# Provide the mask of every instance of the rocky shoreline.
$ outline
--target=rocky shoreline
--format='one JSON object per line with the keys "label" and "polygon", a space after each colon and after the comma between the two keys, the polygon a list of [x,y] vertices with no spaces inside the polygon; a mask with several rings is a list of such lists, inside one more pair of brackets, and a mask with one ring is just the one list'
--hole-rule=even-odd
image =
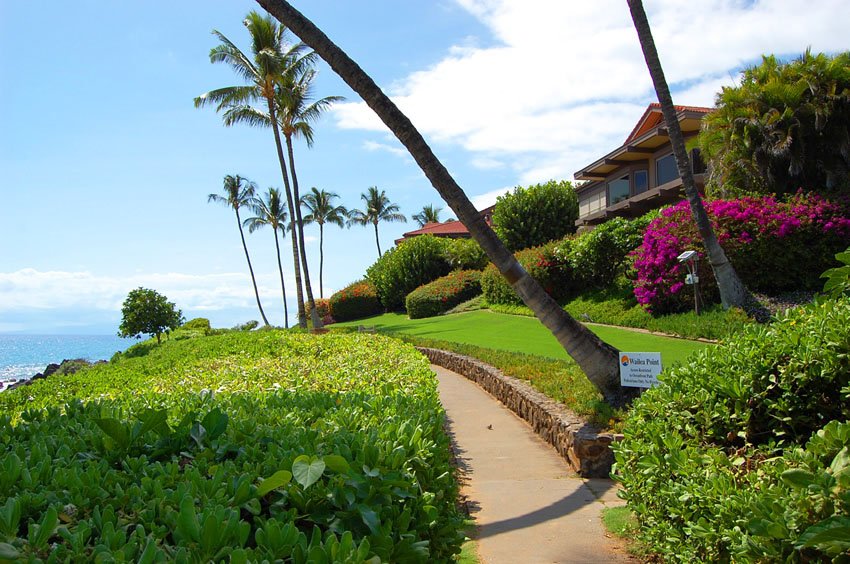
{"label": "rocky shoreline", "polygon": [[64,359],[60,364],[52,363],[48,364],[44,371],[38,373],[27,379],[22,379],[9,383],[0,383],[0,391],[12,390],[24,386],[28,386],[38,380],[57,375],[73,374],[80,370],[94,365],[108,363],[104,360],[93,362],[79,358],[77,359]]}

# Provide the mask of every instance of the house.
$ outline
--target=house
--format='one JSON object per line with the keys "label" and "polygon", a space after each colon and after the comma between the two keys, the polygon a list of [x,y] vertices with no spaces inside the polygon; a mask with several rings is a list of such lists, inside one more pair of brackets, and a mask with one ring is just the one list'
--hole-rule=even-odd
{"label": "house", "polygon": [[[683,197],[682,184],[659,103],[651,103],[622,146],[575,173],[575,180],[587,181],[576,189],[579,200],[579,216],[576,226],[593,226],[614,217],[637,217],[652,209],[678,201]],[[684,106],[675,106],[677,118],[686,140],[698,134],[703,116],[710,112],[711,108]],[[690,154],[695,183],[700,191],[705,187],[705,167],[697,149],[691,149]]]}
{"label": "house", "polygon": [[[465,225],[461,222],[457,220],[451,220],[439,223],[428,223],[419,229],[404,233],[402,237],[394,241],[398,244],[405,240],[421,235],[430,234],[438,237],[455,238],[470,238],[471,236]],[[495,205],[479,211],[488,225],[492,225],[492,215]]]}

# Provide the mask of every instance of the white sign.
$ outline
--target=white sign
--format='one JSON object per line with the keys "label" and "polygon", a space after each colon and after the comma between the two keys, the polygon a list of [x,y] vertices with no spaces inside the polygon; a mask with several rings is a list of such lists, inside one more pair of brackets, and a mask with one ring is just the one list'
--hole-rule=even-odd
{"label": "white sign", "polygon": [[639,352],[620,352],[619,357],[621,384],[623,386],[649,388],[657,384],[658,382],[657,378],[662,369],[661,358],[661,353]]}

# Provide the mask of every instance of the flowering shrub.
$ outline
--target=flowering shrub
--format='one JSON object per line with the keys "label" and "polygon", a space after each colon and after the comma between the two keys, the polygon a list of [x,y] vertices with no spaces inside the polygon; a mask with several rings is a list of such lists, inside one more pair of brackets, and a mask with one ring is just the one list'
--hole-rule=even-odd
{"label": "flowering shrub", "polygon": [[[570,243],[564,240],[550,242],[544,245],[523,250],[515,253],[515,257],[527,272],[541,284],[546,292],[556,299],[560,299],[569,295],[573,287],[573,273],[566,261],[560,258],[554,250],[563,248]],[[483,272],[481,278],[481,286],[485,299],[492,304],[523,304],[520,298],[494,265],[490,264]]]}
{"label": "flowering shrub", "polygon": [[377,293],[374,284],[366,280],[362,280],[353,283],[332,295],[328,302],[330,316],[336,321],[344,321],[358,319],[382,313],[383,309],[377,297]]}
{"label": "flowering shrub", "polygon": [[[835,264],[834,255],[850,243],[850,201],[829,201],[818,195],[799,193],[784,202],[772,196],[710,201],[704,204],[718,240],[744,283],[751,290],[771,294],[792,290],[814,290],[820,288],[819,274]],[[678,311],[689,307],[694,297],[685,290],[684,277],[687,269],[678,263],[677,256],[685,250],[692,249],[699,253],[700,292],[707,302],[718,301],[718,293],[715,281],[687,202],[683,201],[662,211],[660,216],[649,225],[641,246],[633,253],[637,275],[635,294],[638,301],[655,314]]]}
{"label": "flowering shrub", "polygon": [[[330,313],[329,299],[315,299],[314,301],[319,315],[325,325],[335,322]],[[309,319],[311,313],[311,308],[309,302],[305,302],[306,313]]]}
{"label": "flowering shrub", "polygon": [[480,280],[482,272],[475,270],[466,270],[462,271],[454,271],[448,275],[421,286],[406,296],[406,307],[408,315],[412,319],[431,317],[447,311],[455,306],[480,294],[481,290]]}
{"label": "flowering shrub", "polygon": [[444,244],[445,246],[445,257],[453,270],[483,270],[489,264],[489,260],[485,252],[475,240],[471,239],[447,239]]}

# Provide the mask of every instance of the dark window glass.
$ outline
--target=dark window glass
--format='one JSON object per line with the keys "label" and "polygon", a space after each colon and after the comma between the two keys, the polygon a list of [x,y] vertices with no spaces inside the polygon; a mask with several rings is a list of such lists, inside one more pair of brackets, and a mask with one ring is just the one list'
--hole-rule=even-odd
{"label": "dark window glass", "polygon": [[629,177],[627,175],[608,183],[608,205],[612,205],[628,199],[630,195],[629,188]]}
{"label": "dark window glass", "polygon": [[691,154],[692,170],[693,174],[701,174],[706,172],[706,168],[705,164],[701,157],[701,153],[699,148],[693,148]]}
{"label": "dark window glass", "polygon": [[648,188],[648,172],[645,170],[638,170],[634,172],[634,191],[635,195],[645,192]]}
{"label": "dark window glass", "polygon": [[670,154],[661,158],[656,161],[656,185],[658,186],[679,178],[677,166],[673,154]]}

